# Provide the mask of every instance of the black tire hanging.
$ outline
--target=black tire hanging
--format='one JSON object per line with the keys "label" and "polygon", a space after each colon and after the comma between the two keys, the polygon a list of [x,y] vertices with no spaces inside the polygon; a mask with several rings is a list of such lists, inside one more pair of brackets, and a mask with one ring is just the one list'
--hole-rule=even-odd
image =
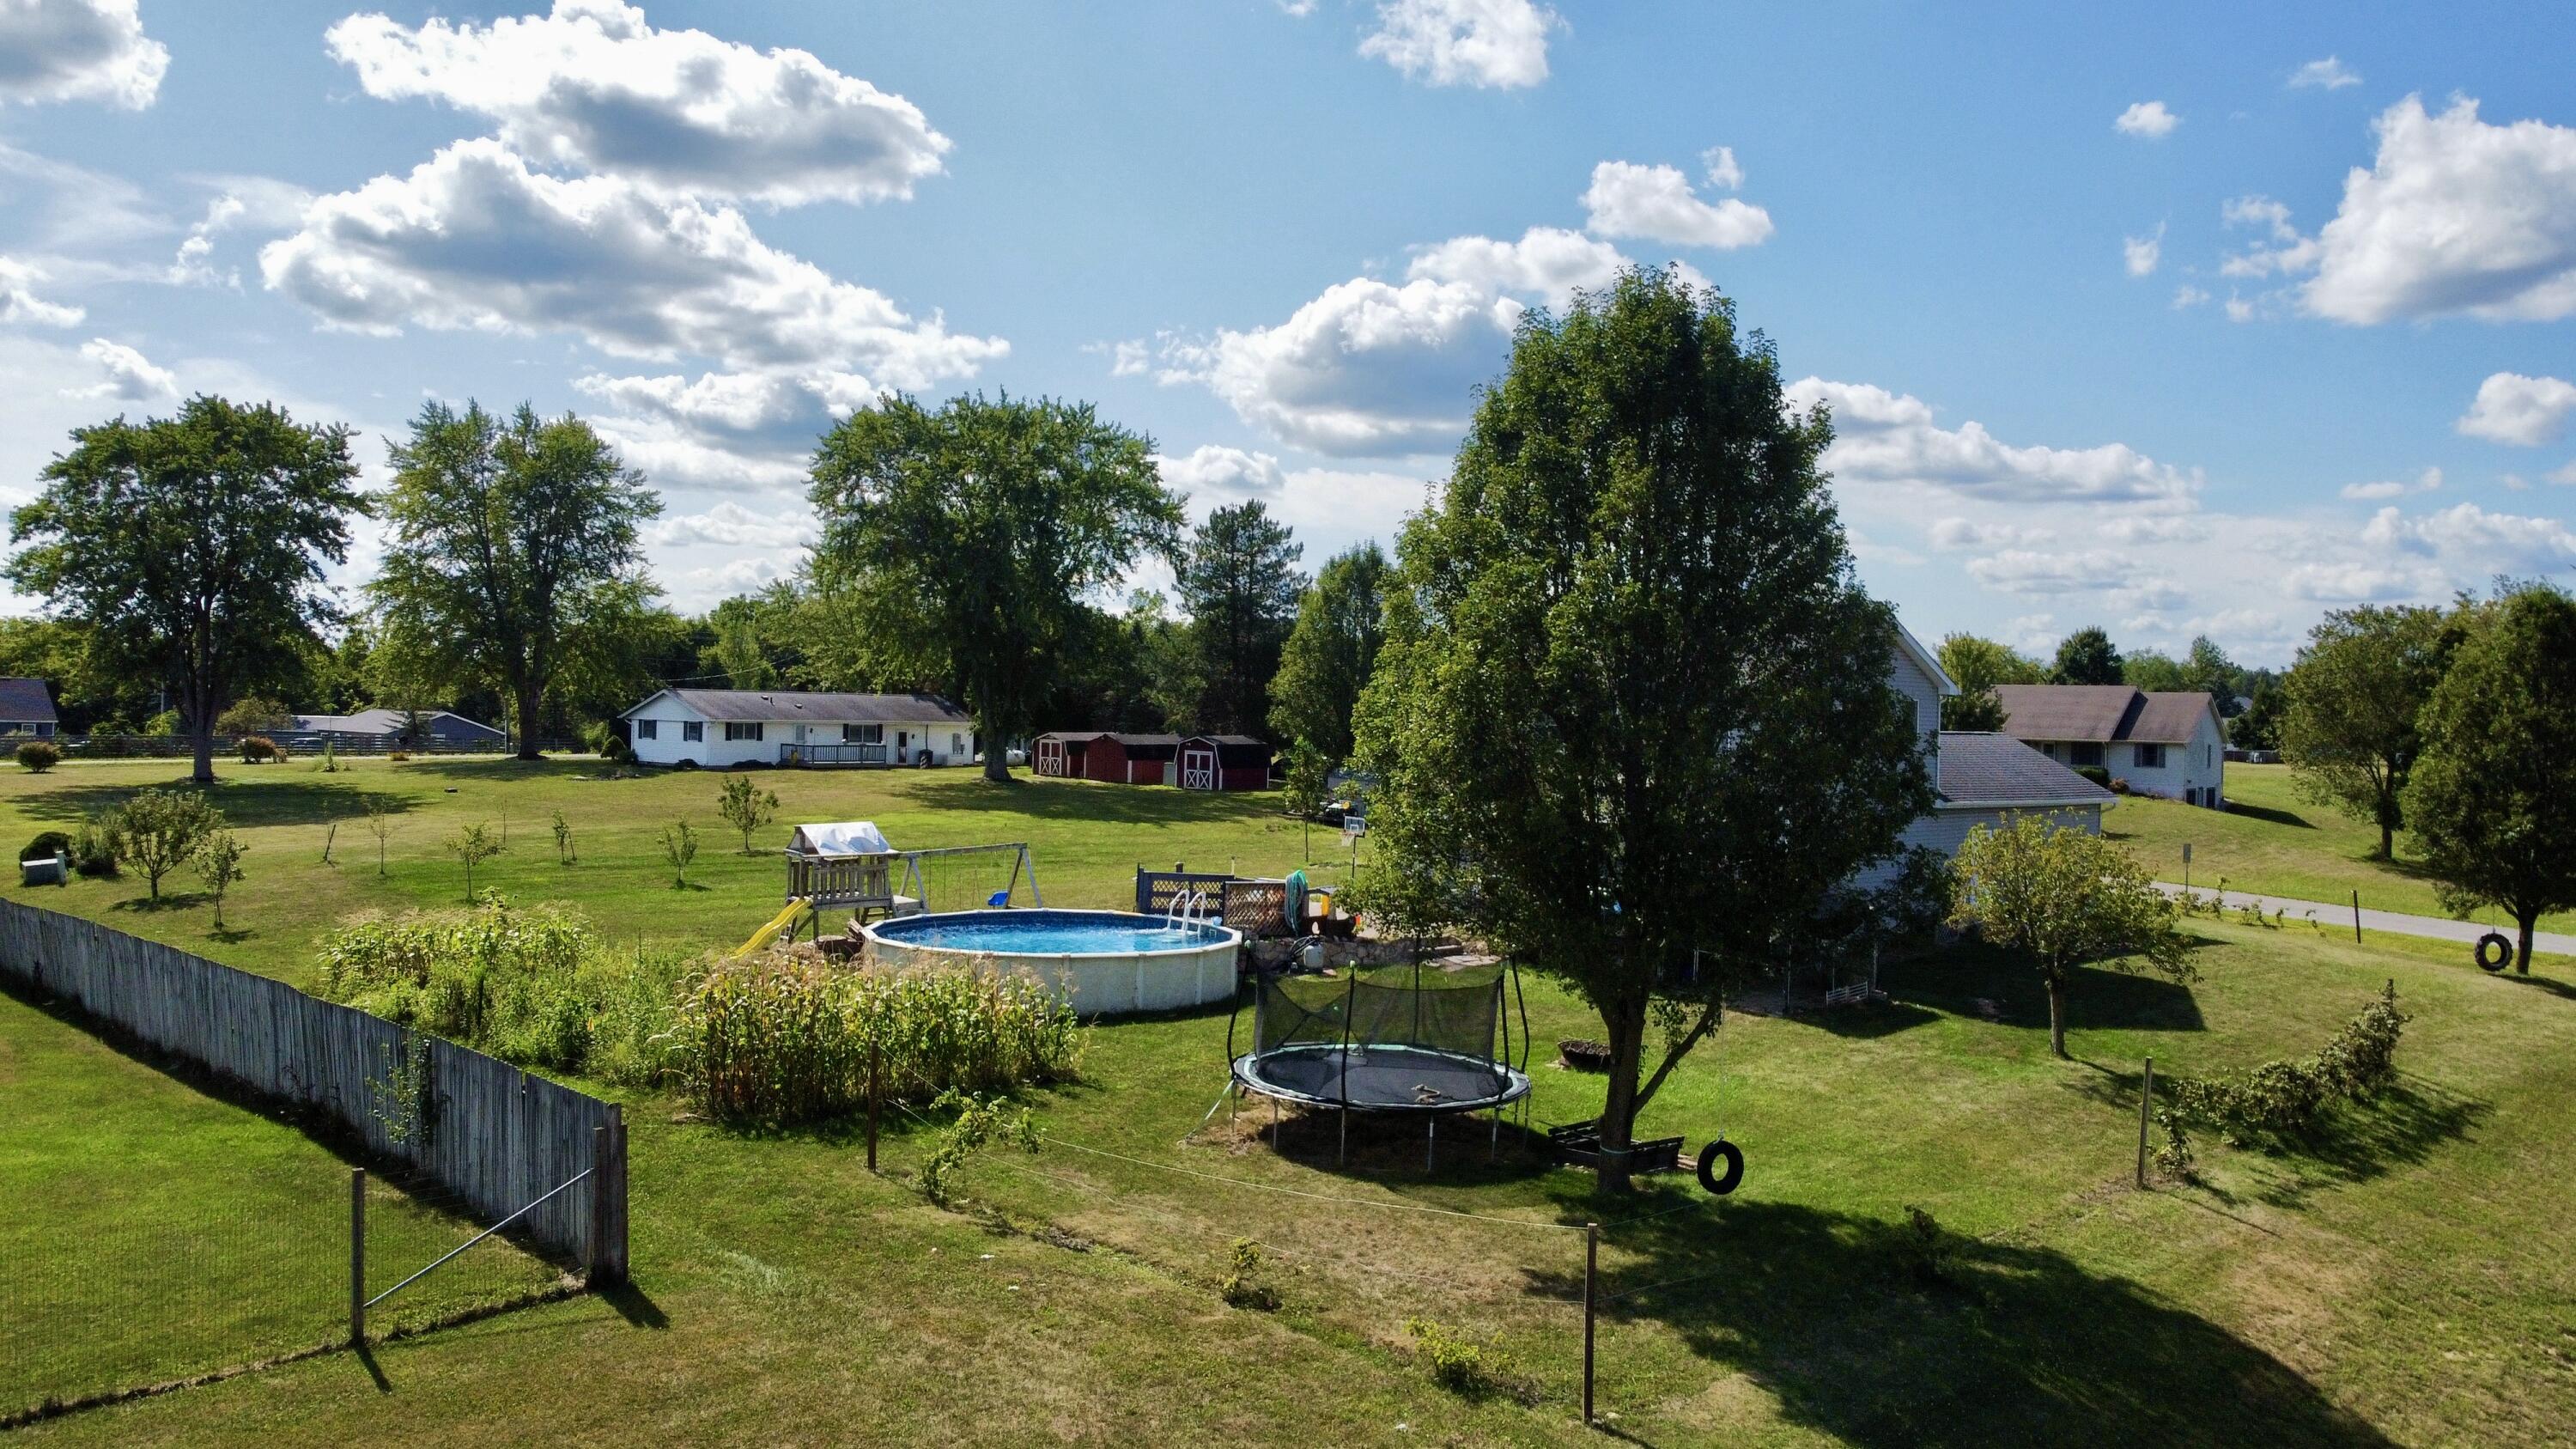
{"label": "black tire hanging", "polygon": [[[1699,1153],[1697,1173],[1701,1185],[1710,1193],[1721,1196],[1729,1194],[1739,1186],[1744,1174],[1744,1160],[1742,1150],[1735,1145],[1719,1137]],[[1721,1157],[1726,1165],[1722,1176],[1713,1170]]]}
{"label": "black tire hanging", "polygon": [[[2480,937],[2475,946],[2475,957],[2478,965],[2484,970],[2491,973],[2500,971],[2514,959],[2515,944],[2501,933],[2489,932]],[[2492,960],[2489,952],[2492,945]]]}

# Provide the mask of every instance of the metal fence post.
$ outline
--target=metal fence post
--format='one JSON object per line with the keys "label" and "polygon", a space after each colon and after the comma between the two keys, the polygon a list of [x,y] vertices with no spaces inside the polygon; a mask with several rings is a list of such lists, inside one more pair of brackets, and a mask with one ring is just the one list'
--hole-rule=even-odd
{"label": "metal fence post", "polygon": [[2354,920],[2354,928],[2356,944],[2362,943],[2362,920],[2357,888],[2352,893],[2352,901]]}
{"label": "metal fence post", "polygon": [[1586,1222],[1586,1256],[1583,1299],[1584,1314],[1582,1399],[1583,1421],[1588,1428],[1594,1423],[1594,1377],[1598,1223]]}
{"label": "metal fence post", "polygon": [[2150,1114],[2154,1085],[2152,1055],[2145,1059],[2138,1131],[2136,1182],[2137,1188],[2144,1189],[2147,1185],[2146,1170],[2147,1166]]}
{"label": "metal fence post", "polygon": [[866,1157],[867,1168],[872,1173],[877,1170],[877,1163],[881,1088],[881,1045],[871,1033],[870,1049]]}
{"label": "metal fence post", "polygon": [[366,1170],[362,1167],[351,1169],[350,1188],[349,1342],[352,1348],[363,1347],[365,1340],[365,1204]]}

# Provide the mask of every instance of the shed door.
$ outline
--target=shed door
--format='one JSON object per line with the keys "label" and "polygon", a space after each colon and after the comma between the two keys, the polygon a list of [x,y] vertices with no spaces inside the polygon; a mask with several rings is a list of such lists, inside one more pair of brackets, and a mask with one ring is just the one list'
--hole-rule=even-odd
{"label": "shed door", "polygon": [[1186,789],[1213,790],[1218,788],[1216,751],[1204,748],[1191,748],[1183,751],[1181,757],[1181,786]]}

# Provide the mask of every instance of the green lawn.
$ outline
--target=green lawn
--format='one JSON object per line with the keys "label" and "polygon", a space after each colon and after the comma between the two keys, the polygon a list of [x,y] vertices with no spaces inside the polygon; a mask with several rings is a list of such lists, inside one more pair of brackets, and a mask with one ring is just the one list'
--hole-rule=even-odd
{"label": "green lawn", "polygon": [[[2192,844],[2191,885],[2214,889],[2223,877],[2229,889],[2330,903],[2347,903],[2356,889],[2365,908],[2446,917],[2406,833],[2399,833],[2395,862],[2377,858],[2377,829],[2299,795],[2287,766],[2229,764],[2225,776],[2231,808],[2224,813],[2141,796],[2125,798],[2104,816],[2106,833],[2129,844],[2162,880],[2183,880],[2182,845]],[[2576,913],[2543,917],[2542,930],[2576,931]],[[2489,907],[2472,918],[2507,925],[2509,916]]]}
{"label": "green lawn", "polygon": [[[0,1272],[0,1413],[234,1367],[346,1338],[349,1270],[349,1165],[289,1125],[217,1100],[118,1052],[13,995],[0,1000]],[[385,1303],[370,1327],[389,1331],[541,1288],[560,1277],[556,1269],[494,1237]],[[369,1296],[396,1283],[473,1235],[473,1225],[374,1181],[370,1183]]]}
{"label": "green lawn", "polygon": [[[2553,961],[2528,981],[2482,976],[2445,944],[2197,921],[2196,986],[2089,972],[2073,991],[2072,1065],[2047,1058],[2043,999],[2025,972],[1970,952],[1887,968],[1888,1003],[1811,1022],[1737,1016],[1677,1076],[1644,1125],[1702,1141],[1718,1127],[1748,1151],[1746,1187],[1720,1204],[1675,1180],[1615,1202],[1505,1143],[1492,1163],[1481,1124],[1453,1123],[1426,1178],[1414,1129],[1363,1130],[1337,1170],[1330,1119],[1292,1123],[1274,1153],[1259,1108],[1191,1135],[1224,1081],[1224,1012],[1093,1028],[1082,1082],[1032,1099],[1056,1146],[969,1167],[966,1212],[933,1208],[906,1181],[922,1131],[897,1113],[874,1177],[851,1130],[757,1135],[717,1128],[665,1098],[631,1097],[635,1293],[535,1308],[381,1350],[382,1388],[347,1355],[40,1426],[32,1442],[959,1442],[1544,1443],[1576,1440],[1581,1238],[1562,1224],[1604,1221],[1600,1403],[1643,1443],[2535,1443],[2576,1420],[2576,1221],[2556,1208],[2576,1185],[2576,988]],[[448,765],[474,799],[417,790],[418,766],[376,767],[356,783],[413,789],[416,849],[378,889],[370,866],[276,872],[311,882],[240,902],[246,936],[211,953],[300,978],[304,945],[334,914],[382,895],[434,900],[456,883],[425,843],[468,810],[532,800],[578,802],[601,841],[568,871],[543,854],[506,858],[513,891],[572,900],[626,928],[711,944],[747,932],[776,897],[776,860],[706,863],[707,892],[655,886],[641,839],[663,812],[714,793],[707,776],[604,782]],[[817,818],[876,817],[900,845],[1033,837],[1050,900],[1115,901],[1136,859],[1277,868],[1297,847],[1261,802],[1045,783],[991,791],[962,776],[784,776]],[[2308,1052],[2389,978],[2412,1013],[2393,1101],[2338,1120],[2309,1153],[2274,1159],[2203,1144],[2207,1187],[2131,1190],[2138,1064],[2202,1073]],[[1499,1337],[1533,1398],[1461,1401],[1429,1385],[1406,1345],[1409,1315]],[[205,948],[203,909],[120,910],[122,892],[88,884],[40,897]],[[1277,1314],[1226,1308],[1215,1289],[1236,1239],[1263,1244],[1285,1304]],[[1899,1227],[1909,1204],[1932,1212],[1959,1246],[1946,1284],[1908,1271]],[[1599,1079],[1538,1066],[1538,1124],[1597,1112]],[[99,789],[107,766],[14,784],[12,805],[31,821],[63,810],[51,791]],[[1535,1038],[1599,1034],[1578,1005],[1532,982]],[[281,820],[252,839],[279,858],[315,830]]]}

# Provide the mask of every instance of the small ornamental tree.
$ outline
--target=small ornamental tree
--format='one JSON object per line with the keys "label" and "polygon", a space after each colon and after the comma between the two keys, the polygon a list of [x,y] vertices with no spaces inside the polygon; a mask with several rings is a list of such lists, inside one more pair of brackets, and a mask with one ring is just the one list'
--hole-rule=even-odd
{"label": "small ornamental tree", "polygon": [[1975,928],[1990,943],[2029,958],[2045,982],[2049,1004],[2051,1051],[2065,1059],[2065,990],[2075,966],[2105,958],[2118,970],[2135,972],[2141,963],[2179,982],[2197,979],[2176,926],[2177,910],[2128,851],[2099,835],[2058,825],[2038,815],[2020,814],[2000,829],[1982,825],[1973,828],[1953,860],[1956,888],[1952,925]]}
{"label": "small ornamental tree", "polygon": [[47,740],[33,740],[18,746],[14,754],[19,764],[31,773],[44,773],[61,761],[60,748]]}
{"label": "small ornamental tree", "polygon": [[2510,912],[2517,924],[2516,970],[2528,973],[2536,923],[2545,913],[2576,907],[2576,600],[2553,587],[2531,584],[2471,613],[2463,639],[2421,714],[2422,751],[2404,793],[2404,808],[2445,907],[2460,914],[2489,903]]}
{"label": "small ornamental tree", "polygon": [[473,901],[472,876],[475,866],[485,860],[504,852],[506,848],[495,834],[481,821],[463,827],[445,843],[447,851],[463,862],[465,877],[465,899],[470,905]]}
{"label": "small ornamental tree", "polygon": [[1323,750],[1306,740],[1298,739],[1287,753],[1284,798],[1285,806],[1299,818],[1306,834],[1301,845],[1307,859],[1311,861],[1311,826],[1328,793],[1331,766]]}
{"label": "small ornamental tree", "polygon": [[243,878],[241,861],[246,849],[235,834],[228,829],[218,828],[209,832],[199,844],[192,858],[193,865],[213,897],[213,925],[218,930],[223,929],[223,904],[229,885]]}
{"label": "small ornamental tree", "polygon": [[364,797],[368,829],[379,844],[379,877],[386,875],[386,848],[392,825],[392,817],[383,797],[371,793]]}
{"label": "small ornamental tree", "polygon": [[673,889],[685,888],[685,872],[697,852],[698,843],[693,829],[685,819],[676,819],[662,831],[662,844],[665,857],[674,872]]}
{"label": "small ornamental tree", "polygon": [[720,790],[719,810],[721,817],[742,836],[744,855],[754,855],[753,837],[761,829],[775,820],[780,806],[776,793],[758,789],[751,777],[737,775],[726,780]]}
{"label": "small ornamental tree", "polygon": [[192,858],[207,835],[223,825],[222,814],[199,793],[145,789],[126,801],[119,811],[121,860],[145,875],[151,898],[158,900],[160,879]]}

